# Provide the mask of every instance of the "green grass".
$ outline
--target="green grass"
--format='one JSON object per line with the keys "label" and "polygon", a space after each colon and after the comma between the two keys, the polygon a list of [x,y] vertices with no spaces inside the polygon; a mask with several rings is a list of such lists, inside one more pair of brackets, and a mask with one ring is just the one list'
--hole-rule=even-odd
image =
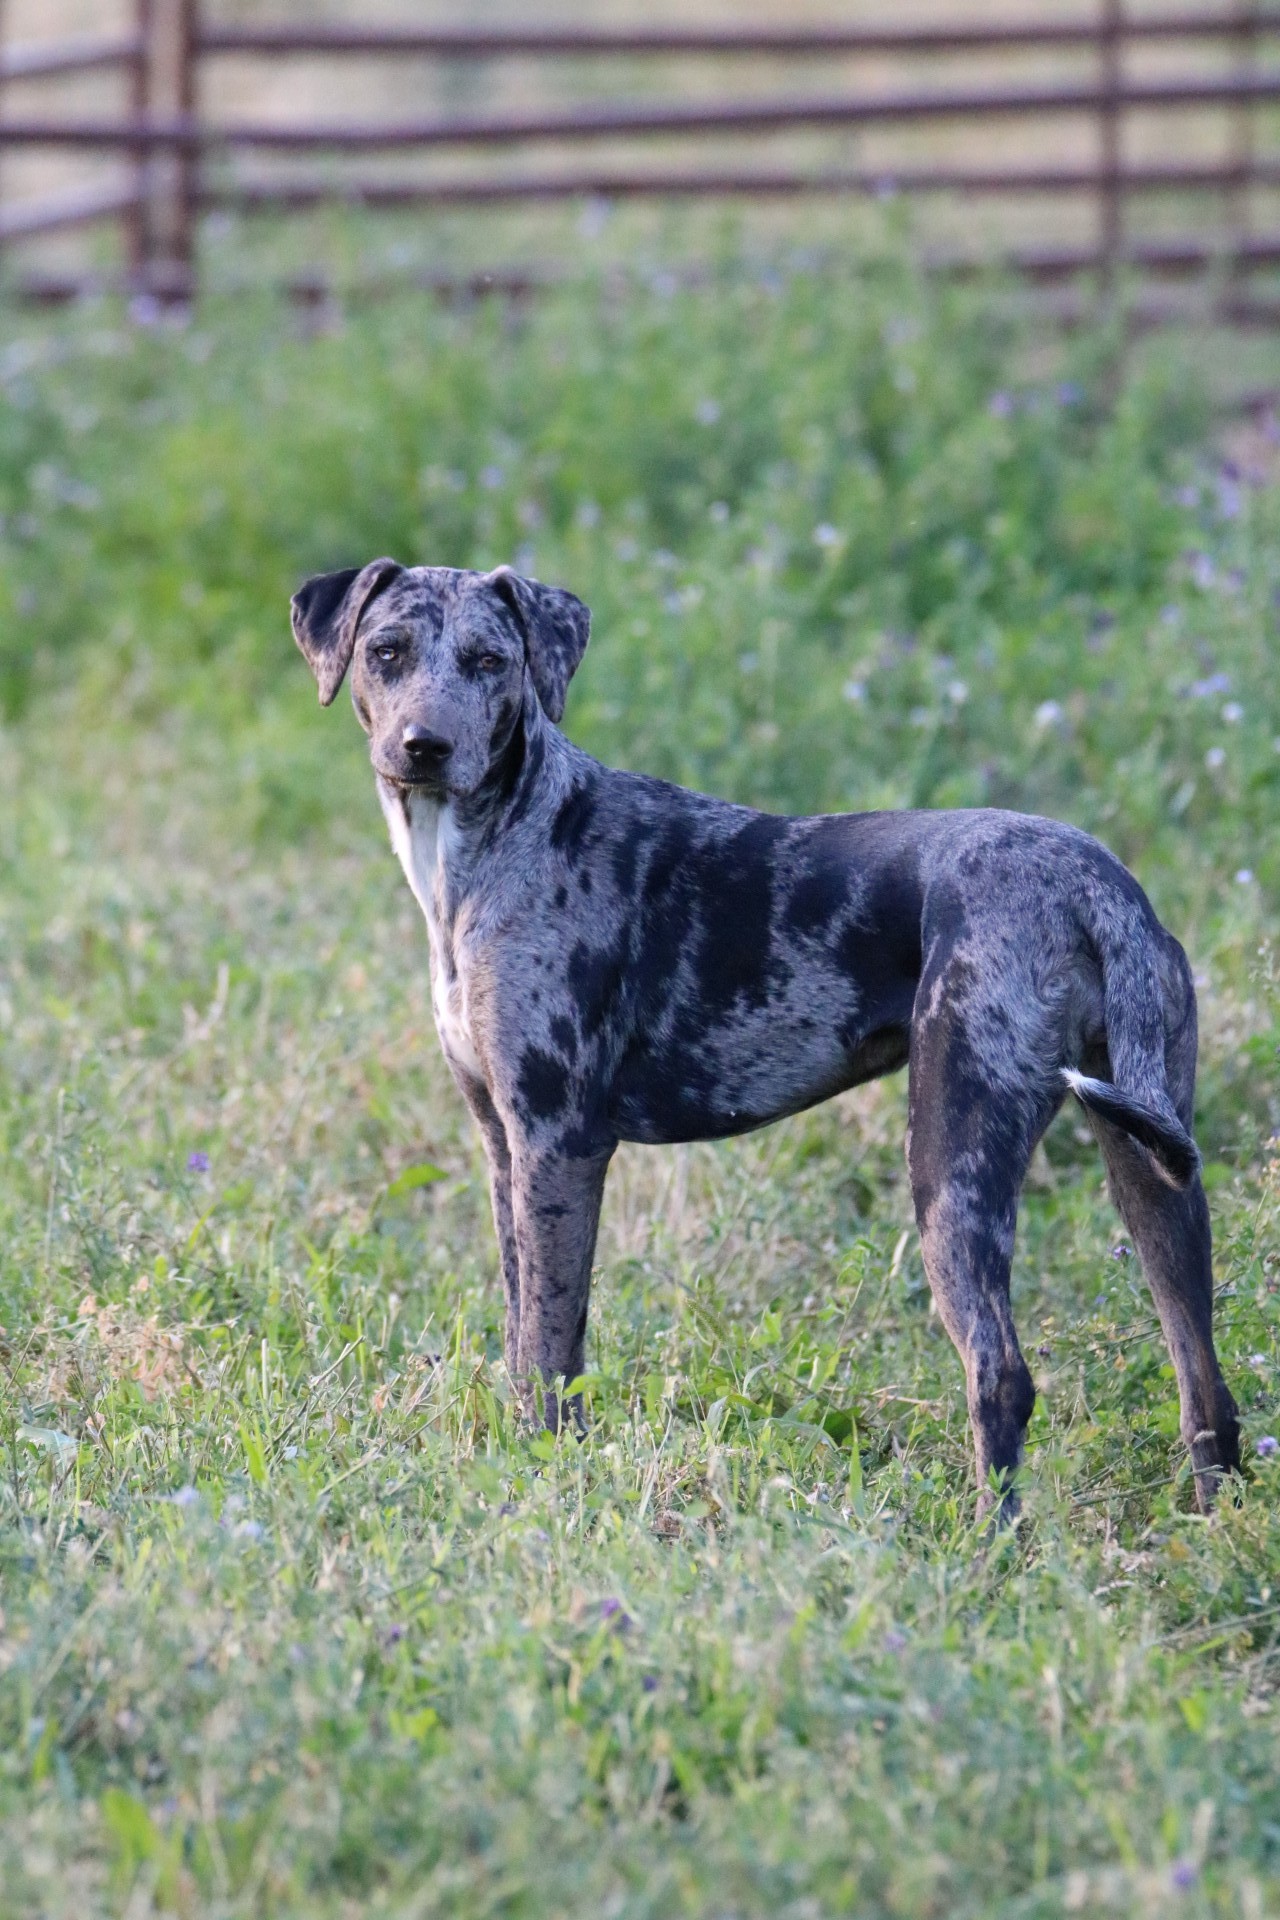
{"label": "green grass", "polygon": [[[186,332],[132,333],[106,308],[38,332],[28,316],[0,315],[0,1415],[0,1915],[365,1916],[1263,1915],[1280,1912],[1280,1463],[1254,1446],[1280,1428],[1279,703],[1275,672],[1280,491],[1223,475],[1194,340],[1168,340],[1127,362],[1104,333],[1048,344],[997,319],[987,297],[927,292],[892,263],[863,279],[743,269],[728,259],[701,290],[588,284],[519,315],[392,304],[309,340],[278,310],[207,309]],[[1014,1303],[1038,1383],[1021,1528],[991,1544],[978,1537],[960,1368],[928,1300],[904,1180],[900,1078],[733,1145],[620,1153],[610,1180],[589,1351],[592,1434],[582,1446],[521,1432],[501,1366],[499,1290],[480,1154],[433,1038],[423,929],[388,853],[352,716],[322,712],[288,637],[285,601],[304,572],[382,553],[470,566],[511,558],[584,594],[597,627],[565,724],[599,754],[775,808],[995,802],[1074,818],[1132,862],[1202,978],[1201,1136],[1216,1223],[1222,1355],[1248,1431],[1249,1480],[1209,1523],[1194,1515],[1168,1359],[1082,1129],[1066,1113],[1034,1165],[1022,1212]]]}

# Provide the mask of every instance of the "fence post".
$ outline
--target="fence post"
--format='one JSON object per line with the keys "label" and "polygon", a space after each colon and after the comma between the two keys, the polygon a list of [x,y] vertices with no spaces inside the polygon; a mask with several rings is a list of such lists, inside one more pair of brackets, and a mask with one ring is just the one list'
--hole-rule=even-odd
{"label": "fence post", "polygon": [[[5,0],[0,0],[0,57],[2,57],[6,46],[7,13]],[[4,162],[7,158],[7,154],[0,139],[0,211],[3,211]],[[4,76],[0,71],[0,121],[4,118]],[[0,266],[3,260],[3,241],[0,239]]]}
{"label": "fence post", "polygon": [[[135,290],[167,303],[189,300],[194,286],[196,154],[182,139],[140,138],[133,151],[138,202],[128,215],[129,278]],[[157,119],[187,123],[195,116],[195,70],[198,47],[197,0],[136,0],[136,18],[140,49],[132,67],[131,114],[135,120]]]}
{"label": "fence post", "polygon": [[[195,290],[195,204],[199,151],[189,145],[180,145],[174,152],[172,244],[175,286],[179,298],[191,298]],[[175,68],[175,109],[182,121],[194,121],[196,106],[196,64],[198,44],[198,0],[176,0],[174,64]]]}
{"label": "fence post", "polygon": [[1123,205],[1121,101],[1123,37],[1123,0],[1102,0],[1099,39],[1100,94],[1099,117],[1099,241],[1102,286],[1109,299],[1114,293],[1123,240]]}
{"label": "fence post", "polygon": [[[152,179],[151,150],[141,141],[131,152],[129,159],[136,202],[125,214],[125,246],[129,277],[140,285],[147,279],[151,263],[153,222],[151,216]],[[154,20],[152,0],[135,0],[134,16],[138,47],[129,69],[128,113],[130,121],[139,122],[150,114],[153,89],[152,77]]]}
{"label": "fence post", "polygon": [[[1230,162],[1233,179],[1227,193],[1226,222],[1231,234],[1232,259],[1229,275],[1238,296],[1249,271],[1245,252],[1250,230],[1251,195],[1250,190],[1254,170],[1256,125],[1256,102],[1249,97],[1237,101],[1231,117],[1231,141]],[[1238,81],[1251,80],[1256,70],[1257,38],[1256,0],[1236,0],[1235,74]]]}

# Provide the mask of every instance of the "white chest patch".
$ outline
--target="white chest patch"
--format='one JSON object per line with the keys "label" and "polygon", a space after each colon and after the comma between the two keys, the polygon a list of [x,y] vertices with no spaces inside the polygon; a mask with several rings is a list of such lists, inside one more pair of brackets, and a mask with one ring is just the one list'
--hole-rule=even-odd
{"label": "white chest patch", "polygon": [[429,934],[433,1008],[438,1032],[448,1060],[480,1080],[485,1076],[470,1032],[463,969],[455,964],[449,979],[444,956],[443,927],[445,890],[450,855],[457,848],[457,830],[450,806],[415,793],[408,796],[408,820],[400,797],[387,793],[379,782],[378,791],[394,849],[410,887],[424,914]]}

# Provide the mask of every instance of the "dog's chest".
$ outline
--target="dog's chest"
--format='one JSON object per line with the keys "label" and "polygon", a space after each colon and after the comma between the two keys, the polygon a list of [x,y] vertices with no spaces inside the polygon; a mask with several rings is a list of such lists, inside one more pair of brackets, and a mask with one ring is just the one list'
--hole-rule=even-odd
{"label": "dog's chest", "polygon": [[450,1062],[479,1078],[484,1077],[470,1028],[463,970],[456,965],[446,928],[448,866],[451,854],[457,858],[458,832],[449,807],[418,794],[388,795],[379,785],[379,793],[394,848],[409,885],[426,918],[430,942],[433,1010],[441,1043]]}

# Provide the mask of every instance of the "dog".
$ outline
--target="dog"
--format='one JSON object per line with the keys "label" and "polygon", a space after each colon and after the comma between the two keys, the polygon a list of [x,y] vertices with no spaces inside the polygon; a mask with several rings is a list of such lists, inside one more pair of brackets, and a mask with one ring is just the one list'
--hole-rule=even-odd
{"label": "dog", "polygon": [[1131,875],[1098,841],[1065,824],[1004,811],[894,811],[792,818],[765,814],[593,761],[559,731],[569,682],[587,647],[591,614],[576,596],[501,567],[487,573],[380,560],[307,580],[292,601],[292,629],[328,707],[348,672],[392,843],[428,926],[434,1015],[445,1057],[484,1139],[505,1292],[505,1356],[527,1411],[555,1429],[582,1411],[565,1387],[583,1373],[591,1271],[607,1167],[619,1142],[672,1143],[742,1134],[905,1065],[909,1071],[908,1168],[927,1275],[938,1310],[963,1362],[982,1511],[1016,1512],[1015,1478],[1035,1395],[1012,1318],[1009,1282],[1019,1193],[1034,1147],[1069,1091],[1084,1109],[1104,1157],[1110,1192],[1142,1262],[1177,1376],[1182,1429],[1203,1511],[1239,1460],[1238,1414],[1214,1352],[1210,1222],[1191,1131],[1198,1017],[1189,963]]}

